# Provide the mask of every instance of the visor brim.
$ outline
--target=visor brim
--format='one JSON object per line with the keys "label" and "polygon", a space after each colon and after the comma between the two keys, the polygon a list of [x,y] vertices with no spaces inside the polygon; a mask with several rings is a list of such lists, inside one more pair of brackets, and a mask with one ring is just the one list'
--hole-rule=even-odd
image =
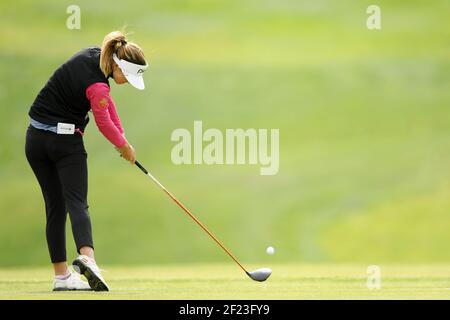
{"label": "visor brim", "polygon": [[124,75],[128,82],[134,87],[140,90],[144,90],[145,88],[145,86],[144,81],[142,75],[138,76],[131,74],[125,74],[124,72]]}

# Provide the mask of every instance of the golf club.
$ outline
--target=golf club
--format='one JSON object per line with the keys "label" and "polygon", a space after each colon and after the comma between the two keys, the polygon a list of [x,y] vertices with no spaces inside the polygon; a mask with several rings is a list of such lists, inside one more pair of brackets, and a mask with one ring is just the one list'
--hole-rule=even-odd
{"label": "golf club", "polygon": [[251,272],[247,271],[242,265],[228,249],[207,229],[205,225],[196,218],[176,197],[169,191],[150,173],[137,161],[135,161],[136,166],[145,174],[151,178],[180,208],[182,208],[186,214],[187,214],[219,245],[239,266],[251,279],[261,282],[266,280],[271,275],[272,271],[270,268],[261,268]]}

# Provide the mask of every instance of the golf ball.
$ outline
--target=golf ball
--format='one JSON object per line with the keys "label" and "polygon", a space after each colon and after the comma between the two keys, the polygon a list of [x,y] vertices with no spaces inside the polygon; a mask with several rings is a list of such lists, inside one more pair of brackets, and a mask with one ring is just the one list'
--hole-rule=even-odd
{"label": "golf ball", "polygon": [[266,249],[266,253],[270,255],[273,255],[275,251],[275,249],[271,246],[270,246]]}

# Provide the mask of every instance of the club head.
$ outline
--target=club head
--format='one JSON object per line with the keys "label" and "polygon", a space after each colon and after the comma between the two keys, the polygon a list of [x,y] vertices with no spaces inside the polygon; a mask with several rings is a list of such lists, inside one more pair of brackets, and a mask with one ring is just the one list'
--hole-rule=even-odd
{"label": "club head", "polygon": [[261,282],[265,281],[271,275],[272,271],[270,268],[261,268],[251,272],[246,272],[249,277],[253,280]]}

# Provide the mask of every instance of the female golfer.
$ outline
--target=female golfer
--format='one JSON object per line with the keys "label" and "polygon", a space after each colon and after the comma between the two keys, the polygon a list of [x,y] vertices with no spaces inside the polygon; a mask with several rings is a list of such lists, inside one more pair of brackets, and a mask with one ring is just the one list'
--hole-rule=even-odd
{"label": "female golfer", "polygon": [[[109,78],[113,78],[117,84],[129,83],[140,90],[144,89],[142,74],[148,68],[142,49],[137,45],[127,41],[123,33],[116,31],[110,33],[104,38],[102,47],[89,47],[78,52],[57,69],[37,96],[29,111],[30,121],[26,136],[26,157],[40,185],[45,202],[46,214],[46,236],[51,260],[55,274],[52,290],[85,290],[108,291],[109,289],[94,259],[94,249],[91,223],[88,210],[87,195],[88,183],[86,153],[83,142],[83,132],[88,122],[88,112],[92,111],[97,126],[101,132],[115,147],[124,159],[134,164],[136,158],[134,149],[127,141],[113,101],[110,95]],[[74,270],[85,276],[89,283],[82,281],[77,273],[70,272],[67,264],[65,230],[67,211],[69,213],[74,239],[79,256],[73,262]]]}

